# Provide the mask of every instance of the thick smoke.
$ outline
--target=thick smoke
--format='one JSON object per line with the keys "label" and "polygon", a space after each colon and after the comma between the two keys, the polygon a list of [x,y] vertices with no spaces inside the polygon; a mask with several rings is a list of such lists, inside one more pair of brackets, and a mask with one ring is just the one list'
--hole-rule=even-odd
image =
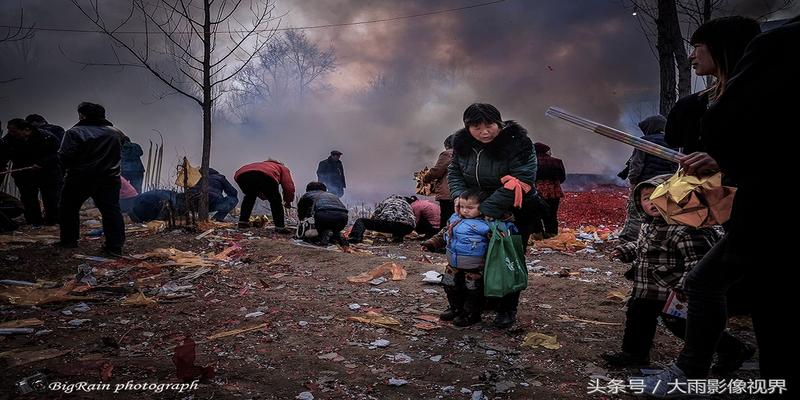
{"label": "thick smoke", "polygon": [[[307,36],[322,47],[335,47],[338,67],[319,84],[326,89],[309,92],[303,99],[285,99],[252,106],[245,123],[220,112],[215,118],[211,165],[230,177],[244,163],[273,158],[286,162],[299,188],[315,178],[316,164],[335,148],[342,151],[348,181],[347,200],[375,201],[391,193],[410,193],[413,189],[412,172],[434,162],[446,136],[463,127],[460,114],[472,102],[494,103],[506,119],[515,119],[528,128],[533,139],[551,145],[554,155],[564,159],[568,172],[614,174],[623,166],[631,149],[543,116],[548,106],[557,106],[606,124],[634,132],[636,120],[649,115],[658,97],[658,66],[633,16],[617,2],[547,0],[534,2],[508,1],[488,6],[418,18],[357,26],[307,30]],[[177,95],[159,96],[169,91],[141,68],[84,68],[71,60],[114,61],[109,41],[98,34],[39,32],[25,47],[0,43],[0,81],[9,76],[22,78],[0,86],[0,120],[37,113],[68,128],[76,121],[75,105],[84,100],[105,104],[112,122],[145,147],[161,131],[165,138],[164,176],[175,175],[172,167],[183,154],[199,165],[202,127],[199,106]],[[397,2],[340,0],[323,2],[299,0],[278,2],[277,13],[288,12],[279,26],[303,26],[386,18],[472,4],[461,1],[430,2],[418,1]],[[24,2],[26,17],[40,27],[92,27],[70,2],[31,1]],[[7,2],[0,6],[1,15],[12,16],[17,5]],[[10,17],[2,17],[2,23],[14,23]],[[108,11],[120,14],[123,8]]]}

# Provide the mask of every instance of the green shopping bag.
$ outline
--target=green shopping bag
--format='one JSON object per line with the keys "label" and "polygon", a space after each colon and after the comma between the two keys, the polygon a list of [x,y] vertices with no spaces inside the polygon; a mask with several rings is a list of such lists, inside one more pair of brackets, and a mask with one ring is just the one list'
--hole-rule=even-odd
{"label": "green shopping bag", "polygon": [[528,282],[527,268],[524,259],[524,253],[521,236],[511,233],[496,222],[491,222],[491,228],[492,236],[489,243],[484,272],[484,296],[489,297],[500,297],[526,289]]}

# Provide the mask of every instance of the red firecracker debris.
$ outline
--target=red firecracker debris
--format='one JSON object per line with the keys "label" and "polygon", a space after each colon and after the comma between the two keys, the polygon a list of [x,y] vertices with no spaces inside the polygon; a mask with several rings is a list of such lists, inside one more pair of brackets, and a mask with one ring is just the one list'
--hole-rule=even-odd
{"label": "red firecracker debris", "polygon": [[172,358],[177,370],[177,377],[185,382],[189,382],[199,377],[201,382],[207,382],[214,377],[214,370],[212,366],[200,367],[195,365],[196,353],[196,344],[192,339],[187,337],[183,343],[175,348]]}
{"label": "red firecracker debris", "polygon": [[576,228],[581,226],[592,225],[597,226],[602,225],[613,228],[620,227],[624,224],[629,191],[625,188],[617,188],[613,190],[595,190],[584,192],[566,192],[560,203],[558,217],[561,227]]}

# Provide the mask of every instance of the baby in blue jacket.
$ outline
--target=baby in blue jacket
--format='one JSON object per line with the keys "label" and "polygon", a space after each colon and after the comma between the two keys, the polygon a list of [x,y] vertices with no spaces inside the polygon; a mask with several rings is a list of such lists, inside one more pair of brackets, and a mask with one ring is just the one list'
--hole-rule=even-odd
{"label": "baby in blue jacket", "polygon": [[[475,190],[468,190],[459,195],[459,201],[454,214],[448,221],[444,235],[448,265],[442,278],[444,289],[448,299],[449,307],[439,318],[445,321],[452,321],[455,326],[464,327],[480,322],[483,302],[483,272],[491,231],[490,222],[486,220],[479,210],[480,203],[483,199],[482,192]],[[497,221],[504,230],[517,231],[512,223],[508,222]]]}

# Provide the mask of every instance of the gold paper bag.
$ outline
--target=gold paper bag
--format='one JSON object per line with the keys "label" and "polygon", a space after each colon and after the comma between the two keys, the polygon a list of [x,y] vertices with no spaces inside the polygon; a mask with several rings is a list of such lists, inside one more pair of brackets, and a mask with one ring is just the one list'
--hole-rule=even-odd
{"label": "gold paper bag", "polygon": [[685,225],[697,228],[722,224],[730,218],[731,211],[736,188],[723,186],[721,173],[717,173],[711,176],[703,178],[685,175],[681,169],[655,189],[650,198],[661,214],[669,224],[676,224]]}

